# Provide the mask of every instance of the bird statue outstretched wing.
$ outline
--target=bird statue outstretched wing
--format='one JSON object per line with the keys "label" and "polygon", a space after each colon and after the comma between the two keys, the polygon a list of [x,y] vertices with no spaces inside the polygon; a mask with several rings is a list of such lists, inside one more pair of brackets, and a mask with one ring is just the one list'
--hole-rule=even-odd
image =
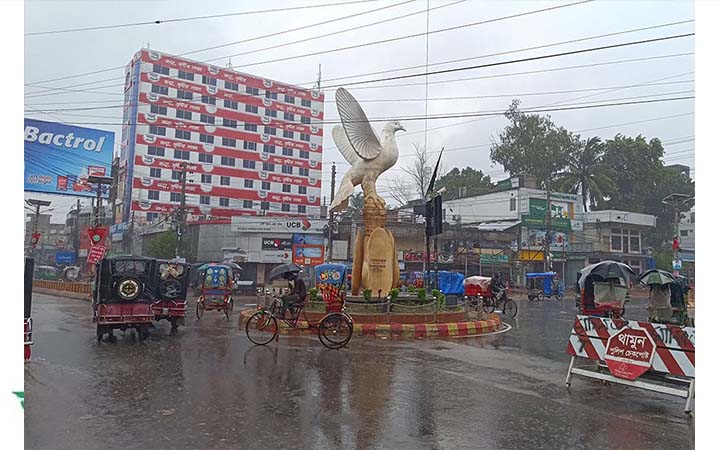
{"label": "bird statue outstretched wing", "polygon": [[[347,142],[354,151],[356,155],[365,160],[371,160],[377,157],[381,153],[382,147],[379,139],[373,130],[364,112],[358,102],[348,91],[343,88],[336,89],[336,105],[339,113],[346,139],[339,142]],[[338,147],[349,162],[352,163],[348,157],[339,144]],[[335,129],[340,127],[333,128],[333,138],[337,141]]]}

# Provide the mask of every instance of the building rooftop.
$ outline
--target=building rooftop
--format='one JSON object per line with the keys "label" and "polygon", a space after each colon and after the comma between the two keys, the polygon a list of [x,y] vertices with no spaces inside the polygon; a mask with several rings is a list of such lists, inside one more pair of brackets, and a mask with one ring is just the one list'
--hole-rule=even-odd
{"label": "building rooftop", "polygon": [[634,225],[639,226],[652,227],[656,227],[656,217],[651,215],[618,210],[601,210],[582,213],[583,222],[587,224],[594,223],[613,223]]}

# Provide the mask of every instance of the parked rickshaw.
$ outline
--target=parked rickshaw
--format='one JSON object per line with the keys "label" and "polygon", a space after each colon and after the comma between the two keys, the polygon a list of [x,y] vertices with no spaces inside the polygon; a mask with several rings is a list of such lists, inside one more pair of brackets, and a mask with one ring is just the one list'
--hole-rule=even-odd
{"label": "parked rickshaw", "polygon": [[691,320],[688,314],[687,299],[687,294],[689,290],[689,286],[686,279],[680,276],[674,276],[670,273],[659,269],[652,269],[646,271],[638,277],[638,281],[650,287],[648,310],[648,321],[655,323],[671,324],[683,326],[694,326],[694,320]]}
{"label": "parked rickshaw", "polygon": [[[353,322],[351,317],[344,312],[347,289],[347,267],[342,264],[331,264],[327,263],[314,267],[316,286],[326,305],[326,314],[319,322],[309,322],[309,328],[317,328],[319,341],[326,347],[332,349],[340,349],[350,341],[353,330]],[[283,306],[281,299],[274,295],[269,306],[258,305],[258,310],[248,320],[246,324],[246,334],[250,341],[257,345],[265,345],[278,338],[280,320],[291,328],[296,328],[301,313],[304,309],[307,301],[289,306],[285,315],[282,314]],[[300,267],[294,264],[284,264],[273,269],[268,277],[268,281],[280,278],[291,279],[301,271]]]}
{"label": "parked rickshaw", "polygon": [[109,256],[96,263],[92,305],[94,314],[93,320],[97,325],[96,334],[99,342],[106,333],[110,339],[114,338],[113,331],[117,329],[124,331],[130,328],[135,330],[139,339],[143,340],[148,337],[154,316],[151,305],[154,300],[152,278],[155,267],[155,259],[139,256]]}
{"label": "parked rickshaw", "polygon": [[632,278],[636,277],[635,272],[628,266],[622,263],[614,261],[604,261],[586,267],[582,270],[578,283],[581,290],[579,306],[580,313],[584,315],[618,318],[622,318],[625,311],[624,305],[629,293],[629,283]]}
{"label": "parked rickshaw", "polygon": [[184,325],[187,307],[187,293],[189,281],[190,269],[190,265],[175,261],[157,260],[155,266],[153,277],[154,300],[151,306],[156,321],[167,320],[170,322],[172,331],[176,330],[179,325]]}
{"label": "parked rickshaw", "polygon": [[26,361],[30,359],[31,355],[31,346],[33,345],[32,336],[32,319],[31,315],[32,293],[34,266],[34,258],[25,257],[24,272],[24,360]]}
{"label": "parked rickshaw", "polygon": [[490,299],[493,297],[491,284],[492,280],[490,277],[478,276],[471,276],[464,279],[463,283],[464,293],[464,299],[473,307],[483,304],[483,299]]}
{"label": "parked rickshaw", "polygon": [[558,280],[558,274],[555,272],[544,272],[542,273],[527,273],[526,275],[527,285],[529,290],[527,295],[529,301],[542,300],[553,298],[558,301],[562,300],[564,296],[565,288],[563,284]]}
{"label": "parked rickshaw", "polygon": [[209,263],[199,267],[199,285],[201,292],[196,304],[196,315],[199,320],[203,316],[205,311],[223,311],[228,321],[233,310],[234,302],[232,296],[232,291],[234,287],[234,275],[233,270],[229,265],[221,263]]}

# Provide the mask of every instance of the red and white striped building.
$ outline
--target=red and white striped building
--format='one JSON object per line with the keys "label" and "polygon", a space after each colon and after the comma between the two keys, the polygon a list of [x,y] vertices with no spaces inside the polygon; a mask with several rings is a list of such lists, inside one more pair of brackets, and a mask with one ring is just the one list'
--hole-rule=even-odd
{"label": "red and white striped building", "polygon": [[152,221],[175,210],[180,205],[182,185],[179,181],[184,163],[187,168],[186,201],[190,220],[226,219],[233,216],[300,216],[319,217],[322,174],[322,128],[324,95],[318,91],[301,88],[143,48],[126,67],[124,109],[119,174],[117,212],[118,222],[128,222],[131,217],[137,222]]}

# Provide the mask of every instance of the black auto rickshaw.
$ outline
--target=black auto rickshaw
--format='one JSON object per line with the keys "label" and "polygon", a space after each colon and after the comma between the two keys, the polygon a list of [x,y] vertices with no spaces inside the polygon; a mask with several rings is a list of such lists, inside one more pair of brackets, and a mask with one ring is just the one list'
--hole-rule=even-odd
{"label": "black auto rickshaw", "polygon": [[152,304],[152,309],[155,316],[155,320],[159,321],[164,319],[170,322],[172,331],[176,330],[179,325],[184,325],[187,307],[187,295],[190,272],[190,265],[179,261],[157,260],[154,269],[152,287],[154,300]]}
{"label": "black auto rickshaw", "polygon": [[97,338],[99,342],[106,333],[112,340],[114,329],[125,331],[129,328],[135,329],[139,338],[143,340],[148,337],[154,316],[151,305],[155,297],[153,291],[153,277],[156,261],[150,258],[139,256],[111,256],[102,259],[96,265],[96,271],[93,289],[93,300],[92,304],[94,315],[93,320],[97,325]]}

